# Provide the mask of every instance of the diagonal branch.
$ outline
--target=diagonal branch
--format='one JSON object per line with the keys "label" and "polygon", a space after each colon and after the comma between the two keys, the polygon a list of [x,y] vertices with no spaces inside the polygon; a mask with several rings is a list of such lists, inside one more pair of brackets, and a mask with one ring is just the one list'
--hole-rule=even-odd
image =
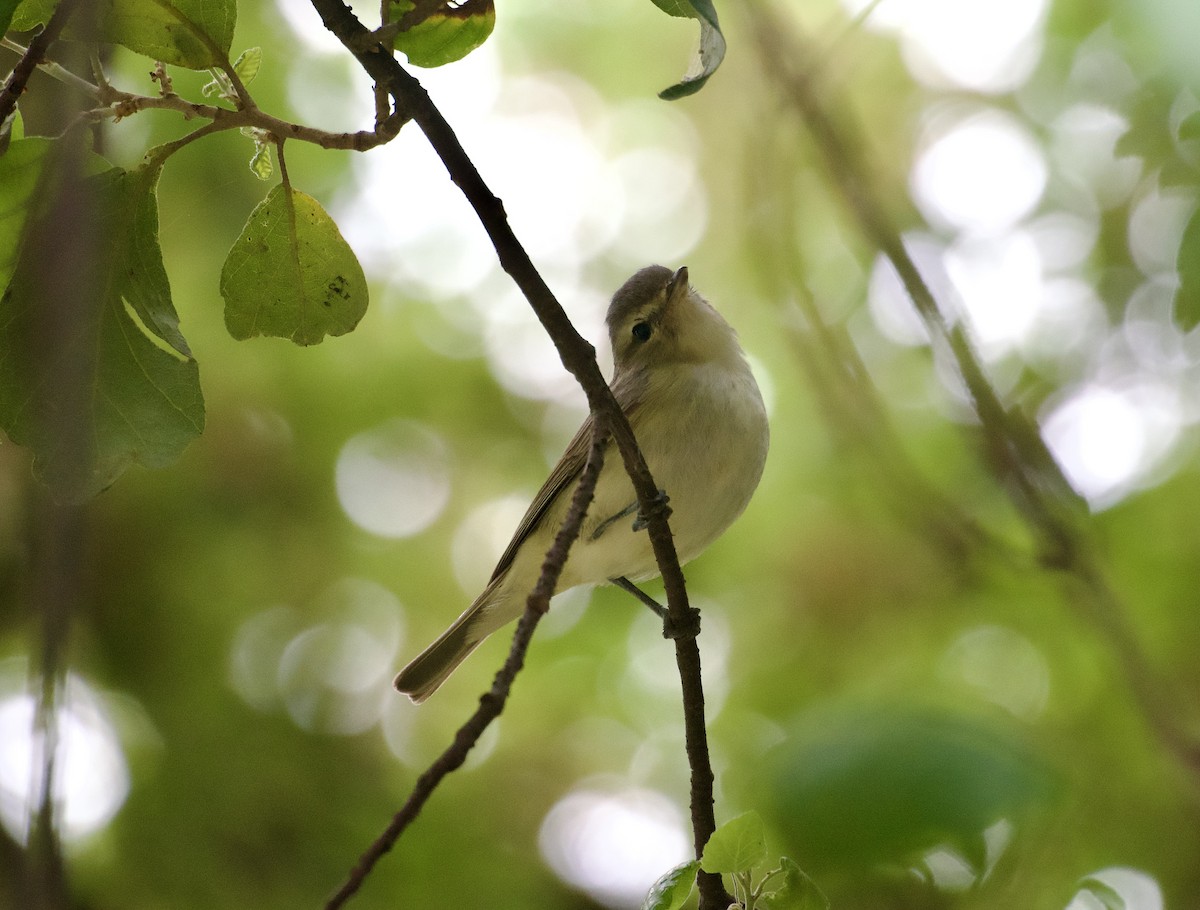
{"label": "diagonal branch", "polygon": [[[490,191],[451,128],[422,87],[381,44],[369,44],[369,32],[341,0],[311,0],[328,30],[341,40],[376,84],[386,87],[396,100],[397,109],[415,121],[472,207],[491,240],[503,269],[513,278],[554,343],[565,368],[574,376],[584,391],[593,414],[609,426],[635,490],[641,512],[649,517],[648,532],[667,595],[669,615],[677,627],[686,628],[689,612],[685,584],[666,517],[656,505],[659,493],[626,419],[597,366],[594,348],[577,332],[510,227],[501,201]],[[713,789],[714,777],[708,752],[699,651],[695,638],[676,638],[676,658],[683,690],[686,747],[691,773],[691,813],[696,855],[700,854],[715,828]],[[698,877],[702,910],[717,910],[729,904],[720,876],[701,872]]]}
{"label": "diagonal branch", "polygon": [[508,657],[494,679],[491,689],[481,697],[479,707],[457,732],[452,743],[418,779],[408,798],[386,829],[363,854],[343,885],[327,903],[324,910],[337,910],[359,889],[379,859],[392,848],[402,833],[416,817],[441,780],[463,764],[469,752],[487,727],[502,712],[514,680],[521,668],[536,626],[547,610],[571,546],[577,537],[591,501],[603,462],[603,452],[609,436],[602,420],[597,419],[594,426],[588,458],[573,495],[568,512],[543,563],[537,585],[528,598],[525,612],[518,624]]}
{"label": "diagonal branch", "polygon": [[0,124],[4,123],[12,113],[33,72],[41,62],[51,46],[57,39],[78,5],[79,0],[61,0],[43,30],[35,36],[0,90]]}

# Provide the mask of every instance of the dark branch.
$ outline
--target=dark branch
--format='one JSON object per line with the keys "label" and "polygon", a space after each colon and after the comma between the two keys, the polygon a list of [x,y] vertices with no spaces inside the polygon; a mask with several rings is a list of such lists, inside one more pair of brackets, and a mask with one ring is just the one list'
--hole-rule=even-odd
{"label": "dark branch", "polygon": [[42,61],[52,44],[56,41],[78,4],[79,0],[61,0],[44,29],[32,39],[26,51],[19,60],[0,91],[0,123],[4,123],[12,113],[33,72]]}
{"label": "dark branch", "polygon": [[363,854],[343,885],[326,904],[326,910],[337,910],[358,890],[380,858],[392,848],[402,833],[416,817],[442,779],[462,765],[483,732],[502,712],[515,677],[522,667],[535,628],[547,610],[571,546],[576,539],[590,503],[603,462],[603,452],[608,436],[601,420],[596,421],[587,462],[577,485],[567,514],[544,561],[536,587],[528,597],[526,609],[516,629],[508,657],[494,679],[491,689],[481,697],[479,707],[463,726],[459,728],[452,743],[418,779],[409,797],[387,828]]}
{"label": "dark branch", "polygon": [[[467,198],[492,241],[503,269],[513,278],[554,343],[564,365],[584,390],[592,413],[609,426],[635,490],[641,511],[650,517],[648,533],[667,594],[669,615],[679,628],[685,627],[691,615],[683,576],[666,516],[654,512],[659,493],[628,423],[597,366],[594,348],[577,332],[510,227],[501,201],[491,193],[451,128],[417,80],[404,70],[384,46],[369,43],[369,32],[341,0],[311,0],[327,29],[340,39],[376,84],[386,87],[396,100],[397,110],[414,119],[442,161],[451,178]],[[691,769],[691,814],[697,858],[714,830],[713,775],[707,747],[699,649],[694,637],[682,637],[675,641],[683,695],[687,755]],[[698,877],[702,910],[720,910],[730,902],[719,876],[702,872]]]}

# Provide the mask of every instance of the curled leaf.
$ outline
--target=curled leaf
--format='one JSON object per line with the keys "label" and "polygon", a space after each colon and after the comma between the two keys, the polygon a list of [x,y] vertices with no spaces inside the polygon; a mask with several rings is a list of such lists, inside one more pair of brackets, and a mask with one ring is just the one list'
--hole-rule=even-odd
{"label": "curled leaf", "polygon": [[698,44],[683,78],[677,83],[660,92],[659,97],[665,100],[676,100],[699,91],[720,65],[726,53],[726,42],[720,27],[716,11],[711,0],[653,0],[656,6],[674,17],[697,19],[701,25]]}

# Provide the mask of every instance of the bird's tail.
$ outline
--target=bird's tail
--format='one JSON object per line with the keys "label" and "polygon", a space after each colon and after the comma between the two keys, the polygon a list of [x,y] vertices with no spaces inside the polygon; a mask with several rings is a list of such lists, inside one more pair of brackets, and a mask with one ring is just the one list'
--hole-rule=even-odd
{"label": "bird's tail", "polygon": [[399,672],[394,681],[395,689],[408,695],[413,702],[419,704],[435,692],[467,656],[492,632],[504,625],[511,617],[498,616],[502,611],[496,597],[503,576],[493,580],[468,609],[459,616],[449,628]]}

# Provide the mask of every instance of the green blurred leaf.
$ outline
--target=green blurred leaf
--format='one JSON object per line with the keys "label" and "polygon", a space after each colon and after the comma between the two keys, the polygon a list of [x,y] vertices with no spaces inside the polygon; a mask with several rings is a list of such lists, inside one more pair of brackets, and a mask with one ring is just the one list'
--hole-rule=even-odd
{"label": "green blurred leaf", "polygon": [[16,5],[12,15],[10,27],[16,31],[29,31],[47,22],[57,5],[57,0],[24,0]]}
{"label": "green blurred leaf", "polygon": [[5,202],[0,208],[0,287],[7,286],[16,264],[20,241],[28,217],[30,200],[35,190],[48,153],[53,145],[52,139],[30,138],[12,141],[6,153],[0,157],[0,198]]}
{"label": "green blurred leaf", "polygon": [[11,143],[25,138],[24,123],[19,107],[14,105],[11,114],[0,125],[0,156],[4,155],[10,147]]}
{"label": "green blurred leaf", "polygon": [[0,34],[7,32],[14,13],[19,4],[19,0],[0,0]]}
{"label": "green blurred leaf", "polygon": [[[25,207],[37,206],[22,234],[20,252],[1,306],[6,317],[0,324],[0,422],[13,440],[34,450],[34,469],[64,500],[81,501],[104,489],[134,462],[153,467],[168,465],[203,428],[204,412],[197,367],[179,328],[158,243],[157,167],[129,171],[113,168],[97,175],[39,182],[56,184],[43,199],[29,198]],[[55,254],[60,242],[75,254],[65,261]],[[75,308],[66,320],[60,308],[65,304]],[[66,212],[77,217],[64,229]]]}
{"label": "green blurred leaf", "polygon": [[1182,331],[1190,331],[1200,323],[1200,208],[1193,213],[1185,227],[1177,256],[1177,265],[1180,281],[1174,302],[1173,319]]}
{"label": "green blurred leaf", "polygon": [[736,817],[718,827],[705,846],[701,860],[701,867],[705,872],[737,874],[747,872],[763,861],[767,854],[764,824],[758,812],[750,811]]}
{"label": "green blurred leaf", "polygon": [[232,66],[244,85],[248,86],[258,74],[262,63],[262,50],[259,46],[246,49],[241,53]]}
{"label": "green blurred leaf", "polygon": [[665,100],[675,100],[698,92],[720,65],[726,53],[726,42],[720,28],[716,11],[711,0],[653,0],[656,6],[675,17],[694,18],[700,22],[700,32],[698,44],[683,78],[677,83],[660,92],[659,97]]}
{"label": "green blurred leaf", "polygon": [[1173,143],[1167,129],[1168,115],[1175,88],[1168,80],[1159,79],[1147,82],[1133,97],[1126,112],[1128,128],[1116,141],[1113,152],[1118,156],[1133,156],[1145,158],[1153,167],[1159,166],[1163,160],[1173,154]]}
{"label": "green blurred leaf", "polygon": [[353,330],[365,312],[369,295],[361,265],[329,216],[312,196],[279,185],[255,208],[227,258],[221,273],[221,292],[225,300],[225,321],[230,334],[239,340],[261,335],[289,338],[299,345],[317,344],[327,335],[340,335]]}
{"label": "green blurred leaf", "polygon": [[[393,41],[394,49],[403,53],[413,65],[427,68],[439,66],[459,60],[483,44],[492,33],[495,23],[494,0],[466,0],[458,5],[447,5],[398,34]],[[391,5],[391,20],[398,21],[417,8],[414,0],[395,0]]]}
{"label": "green blurred leaf", "polygon": [[662,876],[653,884],[641,906],[641,910],[678,910],[686,901],[693,889],[699,862],[692,860],[674,868]]}
{"label": "green blurred leaf", "polygon": [[791,859],[783,857],[780,866],[783,877],[782,883],[770,894],[765,896],[761,903],[765,910],[830,910],[830,901],[812,879]]}
{"label": "green blurred leaf", "polygon": [[855,869],[909,862],[937,844],[950,844],[980,869],[985,864],[984,830],[1001,818],[1010,818],[1048,798],[1051,778],[1044,762],[1010,730],[970,718],[919,707],[897,706],[893,708],[835,708],[812,713],[802,729],[774,751],[769,761],[777,793],[778,823],[809,864]]}
{"label": "green blurred leaf", "polygon": [[95,8],[100,40],[117,44],[153,59],[195,70],[206,69],[227,62],[236,20],[236,0],[99,0]]}

